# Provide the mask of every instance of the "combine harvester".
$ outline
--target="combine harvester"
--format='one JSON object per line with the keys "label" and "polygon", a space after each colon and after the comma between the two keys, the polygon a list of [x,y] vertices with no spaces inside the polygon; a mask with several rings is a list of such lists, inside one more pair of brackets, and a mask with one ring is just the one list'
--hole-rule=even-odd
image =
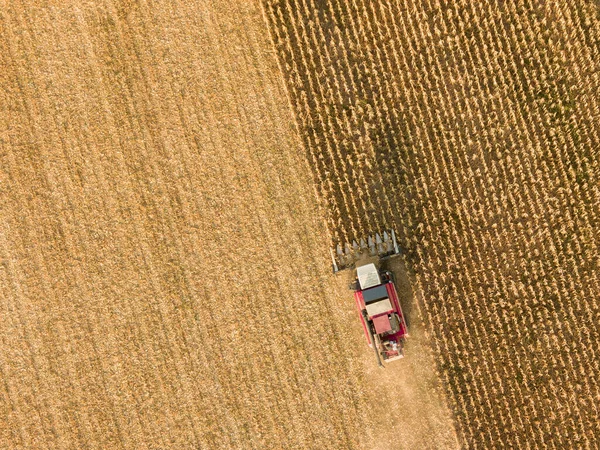
{"label": "combine harvester", "polygon": [[345,248],[338,244],[335,255],[332,249],[331,254],[334,273],[347,269],[354,269],[356,276],[350,287],[354,292],[355,301],[358,309],[368,345],[374,349],[379,366],[383,367],[382,361],[388,362],[402,358],[404,354],[403,348],[405,339],[408,335],[407,328],[395,287],[395,279],[393,273],[388,270],[381,269],[382,263],[400,253],[396,240],[395,231],[384,232],[383,237],[377,233],[374,237],[370,236],[365,240],[361,239],[360,244],[354,241],[352,245],[346,244]]}

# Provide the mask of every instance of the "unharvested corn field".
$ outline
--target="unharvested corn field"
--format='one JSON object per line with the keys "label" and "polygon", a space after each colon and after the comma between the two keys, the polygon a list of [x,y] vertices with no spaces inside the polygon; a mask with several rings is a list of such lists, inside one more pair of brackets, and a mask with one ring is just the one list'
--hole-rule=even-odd
{"label": "unharvested corn field", "polygon": [[600,311],[599,253],[600,231],[600,8],[595,2],[475,2],[331,0],[265,0],[265,13],[323,208],[333,243],[348,242],[373,230],[396,228],[415,284],[417,302],[433,338],[439,368],[455,418],[461,445],[474,448],[587,448],[600,443],[599,331]]}

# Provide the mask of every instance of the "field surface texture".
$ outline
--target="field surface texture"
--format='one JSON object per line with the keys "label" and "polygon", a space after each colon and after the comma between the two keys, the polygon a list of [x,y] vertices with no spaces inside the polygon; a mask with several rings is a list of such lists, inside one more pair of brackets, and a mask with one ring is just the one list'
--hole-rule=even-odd
{"label": "field surface texture", "polygon": [[293,107],[327,217],[332,242],[348,242],[372,230],[397,229],[418,303],[431,333],[461,445],[470,448],[591,448],[600,443],[600,354],[600,293],[598,244],[600,240],[600,11],[597,3],[583,1],[521,2],[473,1],[265,0],[265,11]]}
{"label": "field surface texture", "polygon": [[[376,368],[343,278],[333,278],[327,259],[330,237],[319,204],[310,163],[298,131],[265,17],[270,17],[280,40],[282,60],[305,65],[300,52],[316,49],[313,40],[286,42],[304,35],[294,25],[306,11],[305,5],[294,8],[241,1],[39,2],[0,2],[0,449],[330,449],[455,448],[459,444],[439,385],[422,318],[414,310],[410,351],[413,355],[384,372]],[[563,245],[579,274],[580,294],[564,284],[572,274],[557,278],[559,298],[575,309],[587,308],[582,320],[570,314],[571,322],[556,324],[556,337],[575,334],[589,317],[592,276],[580,263],[590,229],[584,228]],[[510,417],[500,408],[488,418],[516,429],[548,394],[528,388],[533,368],[525,361],[517,398],[524,402]],[[505,373],[489,381],[497,357],[489,357],[479,384],[464,384],[478,396],[470,400],[481,411],[480,401],[492,401]],[[591,356],[580,345],[556,356],[558,377],[568,372],[562,365],[593,371]],[[442,186],[428,194],[404,182],[388,197],[394,205],[435,200]],[[553,412],[583,432],[583,411],[594,421],[594,410],[583,402]],[[441,298],[427,298],[428,315],[437,323],[436,307],[457,318],[471,297],[459,297],[462,301],[447,305]],[[597,391],[592,378],[578,371],[571,375],[581,390]],[[337,121],[334,109],[326,113],[309,106],[297,109],[298,116],[324,114],[324,120]],[[427,283],[441,282],[434,257],[420,279]],[[438,203],[432,203],[424,219],[422,237],[429,232]],[[410,311],[410,281],[402,279],[402,300]],[[576,167],[595,175],[585,155],[577,154]],[[589,149],[596,136],[580,131],[581,148]],[[311,141],[309,154],[319,157],[328,148]],[[430,168],[405,166],[407,180]],[[561,166],[555,182],[572,189]],[[578,336],[587,345],[596,339],[594,329]],[[581,226],[589,227],[596,211],[582,208],[587,215]],[[473,341],[451,332],[461,349]],[[499,219],[499,228],[508,239],[514,230]],[[314,78],[314,66],[303,66],[301,77]],[[308,98],[321,103],[317,88],[305,90]],[[582,193],[584,189],[573,192],[574,208],[580,208]],[[411,247],[437,255],[435,244]],[[561,214],[568,230],[576,210]],[[557,190],[554,206],[563,205],[566,193]],[[465,427],[465,437],[475,440],[477,428]],[[448,364],[474,363],[454,355]],[[449,374],[453,390],[464,380]],[[560,395],[571,396],[575,387],[561,387]],[[562,154],[546,164],[566,164]],[[463,426],[470,419],[459,402]],[[314,137],[333,138],[325,128]],[[407,186],[413,197],[406,197],[400,186]],[[355,195],[352,185],[346,185],[346,195]],[[326,197],[330,207],[343,205]],[[539,250],[547,253],[549,238]],[[461,377],[472,374],[467,364]],[[435,151],[433,144],[418,151]]]}

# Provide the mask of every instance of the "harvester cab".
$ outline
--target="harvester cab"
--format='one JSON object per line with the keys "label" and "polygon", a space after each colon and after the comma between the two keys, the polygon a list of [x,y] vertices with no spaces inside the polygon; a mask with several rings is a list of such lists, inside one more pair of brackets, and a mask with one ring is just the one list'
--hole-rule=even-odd
{"label": "harvester cab", "polygon": [[337,258],[332,254],[334,273],[344,269],[354,269],[356,276],[350,286],[354,293],[355,301],[368,345],[374,350],[379,366],[383,367],[382,361],[387,363],[404,357],[404,340],[408,336],[406,323],[395,287],[395,281],[393,273],[388,270],[380,269],[383,261],[399,254],[399,250],[393,229],[389,234],[384,231],[383,238],[377,233],[373,239],[370,235],[366,240],[362,239],[359,245],[355,240],[352,246],[346,245],[346,252],[341,246],[337,245]]}

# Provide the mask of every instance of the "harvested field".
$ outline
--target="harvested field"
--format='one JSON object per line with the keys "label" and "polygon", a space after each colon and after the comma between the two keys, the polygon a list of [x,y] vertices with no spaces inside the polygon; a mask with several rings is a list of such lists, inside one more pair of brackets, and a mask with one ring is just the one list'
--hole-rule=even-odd
{"label": "harvested field", "polygon": [[[409,348],[415,355],[386,372],[376,370],[344,279],[332,277],[328,263],[328,232],[318,205],[311,169],[298,134],[260,3],[203,1],[141,2],[38,2],[22,0],[0,7],[0,415],[0,449],[226,449],[452,448],[458,445],[419,314],[410,313],[415,328]],[[406,279],[402,298],[408,310],[413,300]],[[385,410],[385,421],[371,414]]]}
{"label": "harvested field", "polygon": [[332,241],[349,241],[372,230],[397,229],[409,271],[413,275],[417,300],[434,340],[439,368],[456,418],[460,445],[472,448],[592,448],[600,442],[599,332],[600,296],[598,243],[600,238],[600,10],[597,2],[473,2],[332,0],[265,0],[265,12],[287,87],[327,219]]}

